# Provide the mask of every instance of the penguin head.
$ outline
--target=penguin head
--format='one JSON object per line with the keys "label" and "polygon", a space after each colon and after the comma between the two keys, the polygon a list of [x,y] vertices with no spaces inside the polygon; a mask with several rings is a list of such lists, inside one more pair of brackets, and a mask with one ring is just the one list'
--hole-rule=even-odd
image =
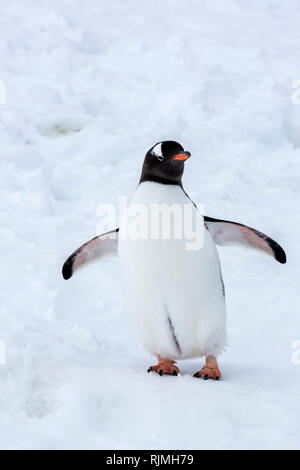
{"label": "penguin head", "polygon": [[181,186],[181,180],[184,169],[184,162],[191,156],[190,152],[184,150],[184,148],[178,143],[174,141],[163,141],[157,143],[149,149],[145,156],[140,183],[147,181],[159,182],[165,184],[176,184]]}

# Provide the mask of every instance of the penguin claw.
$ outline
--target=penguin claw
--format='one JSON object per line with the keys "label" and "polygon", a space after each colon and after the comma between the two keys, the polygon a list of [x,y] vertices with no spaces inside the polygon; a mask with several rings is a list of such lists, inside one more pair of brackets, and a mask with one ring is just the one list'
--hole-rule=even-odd
{"label": "penguin claw", "polygon": [[218,381],[219,381],[221,377],[221,373],[219,369],[217,368],[213,368],[205,366],[201,369],[201,370],[196,372],[194,375],[195,378],[201,378],[204,380],[212,379]]}
{"label": "penguin claw", "polygon": [[148,373],[151,372],[155,372],[161,376],[166,375],[177,376],[179,372],[179,368],[175,365],[174,366],[174,361],[164,360],[163,361],[159,361],[159,363],[158,364],[154,366],[150,366],[147,371]]}

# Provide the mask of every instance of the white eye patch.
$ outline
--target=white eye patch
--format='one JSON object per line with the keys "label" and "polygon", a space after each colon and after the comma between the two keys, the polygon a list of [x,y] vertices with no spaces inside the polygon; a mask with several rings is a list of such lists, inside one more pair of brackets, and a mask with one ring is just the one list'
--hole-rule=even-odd
{"label": "white eye patch", "polygon": [[151,152],[154,156],[155,156],[160,160],[162,160],[164,158],[162,152],[162,144],[161,142],[157,144],[153,147],[153,148]]}

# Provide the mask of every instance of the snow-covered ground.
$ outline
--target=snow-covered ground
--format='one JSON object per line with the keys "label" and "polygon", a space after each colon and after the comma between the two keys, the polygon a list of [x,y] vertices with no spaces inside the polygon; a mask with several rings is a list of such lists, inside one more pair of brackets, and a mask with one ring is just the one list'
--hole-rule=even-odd
{"label": "snow-covered ground", "polygon": [[[300,105],[292,104],[293,82],[300,79],[300,1],[256,0],[162,0],[121,0],[117,2],[102,0],[2,0],[0,8],[0,79],[6,83],[6,104],[0,104],[0,229],[1,243],[0,340],[6,344],[6,365],[0,365],[0,448],[111,448],[282,449],[300,448],[300,358],[295,341],[300,340],[299,208],[300,204]],[[231,248],[220,250],[227,295],[229,346],[219,363],[224,376],[221,382],[195,380],[192,375],[204,362],[200,360],[180,362],[181,377],[161,377],[145,372],[155,360],[144,351],[132,333],[123,304],[118,259],[106,259],[79,272],[67,282],[61,278],[61,265],[72,251],[94,235],[99,219],[95,210],[101,202],[117,202],[119,195],[133,195],[147,148],[162,139],[176,139],[192,152],[184,177],[185,188],[193,199],[205,204],[206,215],[240,221],[258,228],[279,241],[287,251],[288,264],[283,266],[260,253]]]}

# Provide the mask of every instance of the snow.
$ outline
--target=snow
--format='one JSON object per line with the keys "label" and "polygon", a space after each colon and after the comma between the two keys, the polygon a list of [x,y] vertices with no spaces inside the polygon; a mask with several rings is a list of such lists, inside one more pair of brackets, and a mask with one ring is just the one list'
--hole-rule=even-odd
{"label": "snow", "polygon": [[[116,449],[300,449],[300,362],[293,345],[299,346],[300,332],[299,300],[300,104],[293,103],[294,84],[299,78],[300,5],[298,1],[257,0],[197,1],[166,0],[162,1],[46,0],[2,1],[0,7],[0,80],[5,83],[6,104],[0,104],[0,224],[1,247],[0,340],[5,343],[6,364],[0,364],[0,447],[8,449],[101,448]],[[205,205],[206,215],[238,221],[251,225],[279,241],[287,251],[288,264],[283,266],[263,254],[236,248],[219,249],[227,293],[229,346],[219,363],[224,379],[219,382],[195,380],[191,375],[202,366],[202,359],[180,362],[181,377],[161,377],[145,372],[155,361],[141,347],[132,332],[124,310],[118,260],[109,258],[80,271],[67,282],[61,276],[61,265],[74,249],[94,236],[99,219],[95,213],[100,202],[117,203],[119,195],[133,196],[145,152],[157,142],[165,139],[178,141],[193,154],[186,164],[184,187],[194,200]]]}

